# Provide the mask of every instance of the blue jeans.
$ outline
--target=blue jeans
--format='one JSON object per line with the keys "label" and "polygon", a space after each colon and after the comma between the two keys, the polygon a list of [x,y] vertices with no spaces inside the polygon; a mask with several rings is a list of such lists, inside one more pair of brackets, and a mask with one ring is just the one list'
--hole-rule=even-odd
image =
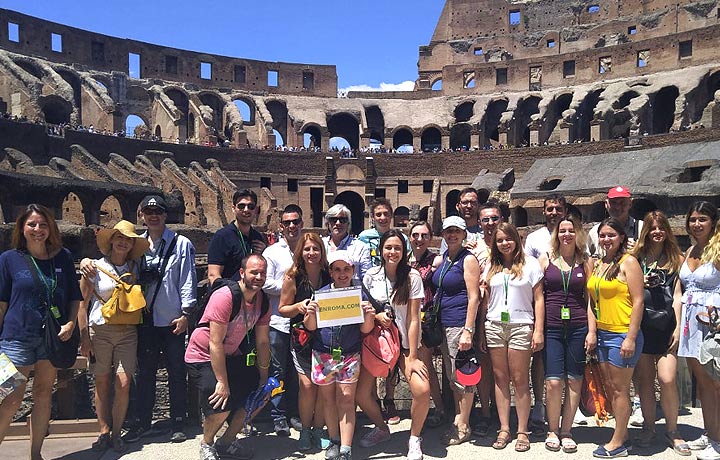
{"label": "blue jeans", "polygon": [[185,419],[187,412],[187,372],[184,360],[185,348],[185,334],[176,335],[172,333],[172,327],[140,326],[138,330],[138,371],[136,385],[136,413],[140,426],[147,427],[151,425],[156,396],[156,376],[159,365],[161,351],[164,356],[164,361],[168,374],[168,382],[170,398],[170,415],[172,419],[180,418]]}
{"label": "blue jeans", "polygon": [[545,345],[543,350],[543,354],[545,366],[545,379],[582,379],[584,375],[585,363],[586,365],[585,341],[588,331],[588,326],[573,327],[568,326],[564,327],[546,327],[545,332]]}
{"label": "blue jeans", "polygon": [[297,376],[290,352],[290,334],[282,332],[270,327],[269,334],[271,357],[269,375],[284,383],[285,392],[277,395],[271,399],[271,415],[274,422],[288,418],[297,414],[297,397],[298,393]]}

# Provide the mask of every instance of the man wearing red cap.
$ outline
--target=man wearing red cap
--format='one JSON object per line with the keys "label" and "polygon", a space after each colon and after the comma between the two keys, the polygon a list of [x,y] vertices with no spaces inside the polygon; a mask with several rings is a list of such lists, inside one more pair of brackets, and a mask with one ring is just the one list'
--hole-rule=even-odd
{"label": "man wearing red cap", "polygon": [[[609,190],[605,202],[605,206],[609,216],[617,219],[624,224],[626,233],[628,237],[628,250],[632,249],[637,238],[642,228],[642,222],[630,216],[629,212],[632,204],[632,200],[630,191],[627,187],[621,186],[616,186]],[[589,233],[589,238],[588,251],[591,256],[598,258],[602,256],[598,241],[598,233],[599,223],[592,227]]]}

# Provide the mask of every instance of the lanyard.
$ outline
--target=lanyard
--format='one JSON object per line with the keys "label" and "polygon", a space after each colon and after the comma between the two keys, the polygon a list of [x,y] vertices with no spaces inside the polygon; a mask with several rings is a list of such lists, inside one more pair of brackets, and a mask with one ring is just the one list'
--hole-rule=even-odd
{"label": "lanyard", "polygon": [[658,264],[657,260],[648,266],[647,264],[647,260],[648,259],[644,258],[641,265],[643,272],[644,275],[648,275],[651,271],[657,268],[657,264]]}
{"label": "lanyard", "polygon": [[34,266],[37,271],[42,282],[45,288],[45,294],[47,298],[47,306],[49,307],[53,306],[54,295],[57,285],[57,279],[54,264],[52,260],[50,261],[51,267],[51,273],[49,277],[44,274],[40,269],[34,257],[30,256]]}
{"label": "lanyard", "polygon": [[384,269],[384,280],[383,278],[386,295],[386,299],[388,303],[391,303],[390,294],[389,295],[388,284],[388,280],[386,271]]}
{"label": "lanyard", "polygon": [[507,311],[508,300],[509,288],[509,283],[510,275],[508,274],[503,273],[503,278],[504,298],[504,304]]}
{"label": "lanyard", "polygon": [[249,240],[246,240],[244,235],[237,226],[235,226],[236,230],[236,232],[238,236],[243,254],[243,258],[250,254],[251,252],[251,246],[250,248],[251,240],[251,236]]}
{"label": "lanyard", "polygon": [[570,267],[567,273],[567,280],[565,277],[565,272],[562,268],[562,258],[558,255],[556,261],[558,265],[559,270],[561,274],[562,286],[563,291],[565,295],[564,301],[561,307],[561,319],[566,320],[570,320],[570,312],[567,303],[569,295],[569,290],[572,274],[575,267],[575,255],[573,255],[572,263],[568,266]]}

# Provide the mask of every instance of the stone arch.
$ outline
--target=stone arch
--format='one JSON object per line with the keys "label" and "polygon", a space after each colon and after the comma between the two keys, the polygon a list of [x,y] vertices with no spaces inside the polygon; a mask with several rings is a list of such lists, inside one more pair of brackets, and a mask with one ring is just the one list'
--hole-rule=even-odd
{"label": "stone arch", "polygon": [[574,135],[571,137],[571,141],[591,141],[591,123],[594,118],[594,110],[597,105],[604,90],[604,88],[588,92],[577,109],[574,127]]}
{"label": "stone arch", "polygon": [[365,180],[365,174],[363,170],[356,164],[350,164],[346,163],[341,165],[337,167],[335,173],[336,181],[361,181]]}
{"label": "stone arch", "polygon": [[81,92],[82,85],[80,77],[67,69],[54,69],[57,74],[70,85],[73,91],[73,105],[77,108],[78,118],[78,123],[82,124],[82,90]]}
{"label": "stone arch", "polygon": [[630,215],[636,219],[643,220],[646,214],[659,209],[657,205],[654,201],[650,199],[645,197],[639,198],[634,198],[632,204]]}
{"label": "stone arch", "polygon": [[348,190],[340,193],[335,197],[333,204],[343,204],[350,209],[352,217],[351,225],[348,231],[352,234],[358,234],[364,227],[364,223],[365,203],[362,197],[358,193]]}
{"label": "stone arch", "polygon": [[161,127],[159,124],[155,126],[154,134],[158,141],[162,141],[162,132]]}
{"label": "stone arch", "polygon": [[126,98],[134,102],[146,102],[150,101],[151,97],[151,93],[146,89],[139,85],[128,85],[126,92]]}
{"label": "stone arch", "polygon": [[379,141],[380,145],[384,143],[385,124],[384,120],[384,116],[380,108],[376,104],[365,108],[365,116],[367,124],[367,128],[370,138]]}
{"label": "stone arch", "polygon": [[51,124],[56,124],[69,123],[73,108],[72,104],[68,101],[56,95],[51,95],[40,98],[38,101],[39,105],[44,116],[45,122]]}
{"label": "stone arch", "polygon": [[679,91],[676,86],[672,85],[661,88],[652,99],[652,129],[651,134],[657,134],[668,133],[674,122],[675,116],[675,103],[679,95]]}
{"label": "stone arch", "polygon": [[429,125],[422,129],[421,140],[421,151],[425,152],[428,151],[432,151],[437,148],[438,150],[442,148],[442,137],[441,130],[438,126],[434,125]]}
{"label": "stone arch", "polygon": [[46,73],[39,65],[28,58],[21,58],[17,57],[12,59],[15,64],[34,77],[41,81]]}
{"label": "stone arch", "polygon": [[633,119],[633,115],[628,108],[633,98],[637,98],[640,94],[634,90],[630,90],[623,93],[612,105],[612,114],[608,117],[609,133],[610,138],[625,138],[629,136]]}
{"label": "stone arch", "polygon": [[[256,111],[257,111],[255,103],[251,98],[242,96],[234,96],[232,101],[237,108],[241,115],[243,119],[243,124],[248,126],[256,124]],[[247,117],[246,119],[245,113],[247,113]]]}
{"label": "stone arch", "polygon": [[454,150],[457,149],[464,149],[469,150],[471,146],[470,144],[471,140],[471,125],[467,123],[458,123],[453,126],[450,131],[450,148]]}
{"label": "stone arch", "polygon": [[429,206],[425,206],[420,209],[418,216],[418,220],[427,222],[428,220],[429,211],[430,207]]}
{"label": "stone arch", "polygon": [[523,227],[528,225],[528,215],[527,210],[520,206],[516,206],[512,211],[512,222],[515,227]]}
{"label": "stone arch", "polygon": [[519,146],[530,146],[530,125],[532,115],[539,113],[539,104],[542,98],[538,96],[532,95],[520,100],[514,113],[513,133],[514,141],[514,145]]}
{"label": "stone arch", "polygon": [[328,116],[327,121],[327,126],[331,137],[340,137],[346,140],[352,149],[357,149],[359,144],[359,122],[356,116],[348,112],[341,112]]}
{"label": "stone arch", "polygon": [[412,129],[406,126],[399,126],[394,129],[391,133],[393,140],[393,148],[397,149],[404,145],[413,145],[413,133]]}
{"label": "stone arch", "polygon": [[172,100],[175,106],[180,113],[180,118],[175,122],[178,127],[178,133],[177,137],[181,139],[188,139],[188,125],[189,111],[190,113],[189,97],[186,91],[180,88],[173,86],[164,90],[165,94]]}
{"label": "stone arch", "polygon": [[409,222],[410,212],[409,208],[402,206],[398,206],[393,213],[393,227],[407,227]]}
{"label": "stone arch", "polygon": [[304,138],[304,147],[309,148],[315,147],[319,148],[322,147],[322,127],[316,123],[308,123],[302,127],[301,132]]}
{"label": "stone arch", "polygon": [[69,192],[63,200],[61,207],[61,213],[60,218],[61,220],[71,222],[78,225],[87,225],[84,212],[83,203],[79,196],[73,192]]}
{"label": "stone arch", "polygon": [[715,99],[715,94],[720,88],[720,70],[716,70],[709,73],[702,79],[697,87],[687,93],[685,97],[688,106],[684,115],[684,123],[694,123],[698,122],[702,119],[706,109]]}
{"label": "stone arch", "polygon": [[545,121],[542,126],[539,138],[539,143],[550,142],[557,140],[559,140],[559,135],[555,140],[553,135],[559,121],[562,119],[563,112],[569,109],[573,96],[573,92],[562,92],[564,93],[557,94],[550,103],[545,113]]}
{"label": "stone arch", "polygon": [[101,204],[99,213],[100,217],[100,226],[109,228],[115,225],[116,223],[124,218],[123,207],[118,197],[114,195],[110,195],[105,198]]}
{"label": "stone arch", "polygon": [[456,206],[459,199],[460,190],[454,189],[446,193],[445,202],[445,217],[453,216],[454,215],[458,215],[458,212]]}
{"label": "stone arch", "polygon": [[461,103],[455,107],[454,112],[455,121],[458,123],[469,122],[474,114],[474,108],[475,100],[470,100]]}
{"label": "stone arch", "polygon": [[431,81],[431,90],[434,91],[442,91],[443,87],[443,81],[442,77],[438,77]]}
{"label": "stone arch", "polygon": [[207,125],[215,129],[215,135],[220,135],[223,133],[223,129],[225,101],[216,93],[211,91],[203,91],[198,94],[198,97],[203,105],[210,107],[212,110],[212,118]]}
{"label": "stone arch", "polygon": [[125,117],[124,129],[127,137],[131,137],[136,134],[140,137],[144,136],[149,130],[150,124],[145,116],[141,114],[134,113],[130,113]]}
{"label": "stone arch", "polygon": [[287,136],[288,118],[288,110],[285,102],[277,99],[265,101],[266,107],[272,118],[272,128],[276,130],[282,137],[282,144],[286,146],[288,138]]}
{"label": "stone arch", "polygon": [[507,108],[509,103],[507,99],[498,99],[490,102],[485,112],[483,123],[482,122],[484,137],[485,137],[483,146],[488,147],[492,145],[492,141],[499,142],[499,135],[500,121],[502,114]]}

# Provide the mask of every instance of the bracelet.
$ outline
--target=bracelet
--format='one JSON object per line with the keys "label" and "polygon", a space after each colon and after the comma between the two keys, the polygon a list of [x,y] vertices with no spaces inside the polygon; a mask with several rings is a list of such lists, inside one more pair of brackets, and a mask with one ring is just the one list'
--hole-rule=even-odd
{"label": "bracelet", "polygon": [[264,370],[269,369],[270,365],[270,361],[266,366],[262,366],[258,361],[257,366],[258,368]]}

